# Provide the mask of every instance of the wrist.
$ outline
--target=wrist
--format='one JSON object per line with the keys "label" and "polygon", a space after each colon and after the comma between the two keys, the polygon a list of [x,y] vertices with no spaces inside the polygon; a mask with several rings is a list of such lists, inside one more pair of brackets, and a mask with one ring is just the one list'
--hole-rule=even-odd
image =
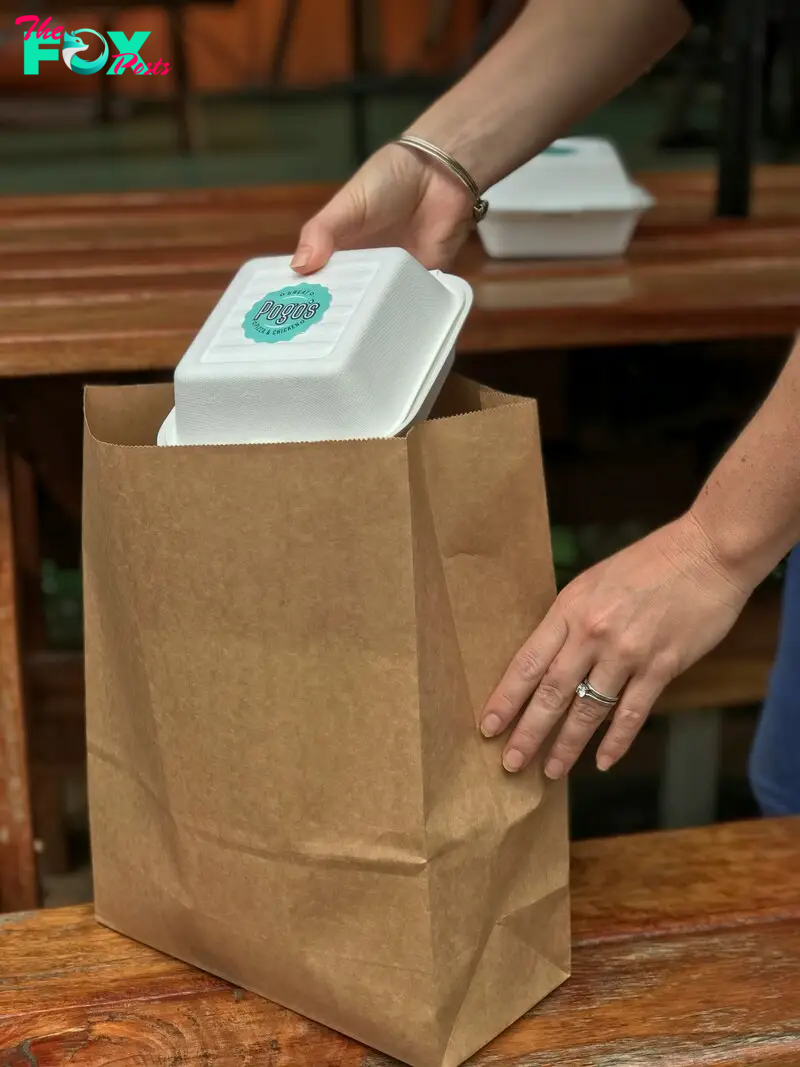
{"label": "wrist", "polygon": [[440,198],[446,193],[446,200],[454,214],[463,217],[464,221],[472,221],[474,217],[476,198],[465,183],[448,165],[418,148],[405,143],[391,142],[386,148],[401,155],[397,157],[404,167],[411,163],[420,175],[420,187],[425,189],[426,194],[432,191]]}
{"label": "wrist", "polygon": [[451,178],[455,178],[458,184],[468,195],[471,201],[473,221],[480,222],[485,216],[489,204],[481,197],[481,192],[471,174],[450,154],[444,151],[429,141],[413,135],[405,135],[396,142],[399,146],[416,153],[431,161],[441,170]]}
{"label": "wrist", "polygon": [[738,588],[749,595],[769,574],[780,561],[782,552],[774,553],[764,539],[737,515],[732,516],[714,500],[713,495],[706,486],[684,517],[684,521],[694,529],[697,541],[704,543],[706,552],[713,565]]}
{"label": "wrist", "polygon": [[[484,144],[482,151],[480,144],[472,137],[462,123],[454,122],[440,122],[426,115],[405,130],[404,135],[413,136],[426,140],[451,156],[468,172],[482,194],[495,179],[489,166],[488,153]],[[432,166],[438,166],[430,160]]]}

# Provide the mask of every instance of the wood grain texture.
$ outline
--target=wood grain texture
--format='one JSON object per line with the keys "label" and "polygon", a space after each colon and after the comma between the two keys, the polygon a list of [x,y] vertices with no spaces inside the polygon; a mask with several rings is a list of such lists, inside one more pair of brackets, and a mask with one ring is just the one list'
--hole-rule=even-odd
{"label": "wood grain texture", "polygon": [[571,981],[473,1060],[482,1067],[652,1067],[794,1067],[800,1060],[800,923],[790,921],[702,933],[683,934],[579,948],[576,953]]}
{"label": "wood grain texture", "polygon": [[[250,256],[291,252],[302,223],[328,198],[335,186],[319,185],[49,197],[11,197],[0,201],[0,375],[14,376],[172,369],[238,266]],[[475,306],[460,340],[462,354],[576,346],[786,335],[800,325],[800,167],[772,167],[758,170],[755,218],[748,220],[712,220],[713,178],[706,172],[643,175],[661,203],[643,222],[625,259],[561,262],[493,261],[486,258],[474,238],[455,266],[475,287]]]}
{"label": "wood grain texture", "polygon": [[[576,950],[572,980],[469,1062],[475,1067],[761,1067],[797,1067],[800,1057],[798,958],[800,951],[800,922],[784,922],[744,928],[587,947]],[[0,1064],[4,1067],[101,1067],[124,1064],[134,1067],[317,1067],[396,1067],[396,1062],[245,992],[222,986],[205,990],[77,1004],[65,997],[60,1007],[0,1020]]]}
{"label": "wood grain texture", "polygon": [[786,918],[800,919],[800,818],[737,822],[694,829],[632,835],[578,842],[572,848],[572,889],[573,939],[580,944],[623,938],[636,938],[654,933],[681,932]]}
{"label": "wood grain texture", "polygon": [[[709,218],[714,214],[717,188],[717,175],[714,169],[694,169],[679,171],[647,171],[638,173],[637,178],[658,200],[656,209],[659,219],[668,220],[672,218]],[[797,167],[781,165],[764,165],[756,167],[753,178],[752,216],[756,218],[777,218],[800,217],[800,185]]]}
{"label": "wood grain texture", "polygon": [[20,664],[20,623],[11,484],[11,461],[5,435],[5,427],[0,417],[0,911],[36,907],[37,883],[34,856],[28,773],[25,712]]}
{"label": "wood grain texture", "polygon": [[[163,211],[172,212],[178,209],[249,212],[258,209],[279,210],[294,209],[299,203],[310,207],[324,202],[339,187],[337,183],[319,182],[218,188],[185,188],[154,190],[7,196],[0,198],[0,217],[16,218],[48,215],[59,212],[66,216],[75,212]],[[649,171],[639,172],[635,178],[656,196],[657,203],[650,216],[658,220],[689,219],[708,219],[713,216],[716,193],[716,171],[700,168],[691,170]],[[800,186],[797,166],[779,165],[759,165],[754,172],[752,214],[756,218],[773,218],[800,217]]]}
{"label": "wood grain texture", "polygon": [[[800,925],[796,887],[789,876],[800,860],[800,820],[784,820],[585,843],[575,847],[574,905],[576,944],[573,979],[471,1062],[477,1067],[753,1067],[796,1067],[800,1060]],[[200,1065],[290,1067],[389,1067],[390,1061],[315,1024],[98,926],[86,907],[0,917],[0,1067],[96,1067],[124,1063],[135,1067]]]}

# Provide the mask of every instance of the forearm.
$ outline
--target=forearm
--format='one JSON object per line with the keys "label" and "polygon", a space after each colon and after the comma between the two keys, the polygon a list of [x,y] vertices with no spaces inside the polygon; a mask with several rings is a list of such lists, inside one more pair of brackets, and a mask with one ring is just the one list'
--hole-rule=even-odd
{"label": "forearm", "polygon": [[798,340],[780,377],[765,402],[714,470],[689,513],[696,520],[724,568],[743,586],[751,588],[763,580],[791,548],[800,541],[800,344]]}
{"label": "forearm", "polygon": [[452,153],[474,176],[483,190],[565,133],[571,125],[634,81],[679,40],[689,27],[689,19],[680,0],[530,0],[516,23],[473,70],[411,126],[410,131]]}

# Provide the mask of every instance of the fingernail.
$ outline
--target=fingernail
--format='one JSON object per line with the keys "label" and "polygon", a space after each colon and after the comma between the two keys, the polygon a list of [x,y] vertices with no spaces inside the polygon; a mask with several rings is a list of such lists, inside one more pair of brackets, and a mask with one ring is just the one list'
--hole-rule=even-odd
{"label": "fingernail", "polygon": [[557,759],[552,759],[547,762],[545,769],[545,773],[546,777],[552,780],[557,780],[564,776],[565,770],[563,762]]}
{"label": "fingernail", "polygon": [[492,713],[488,715],[483,720],[480,727],[482,733],[485,737],[490,738],[497,736],[500,732],[502,728],[502,721],[498,715]]}
{"label": "fingernail", "polygon": [[511,773],[515,773],[519,771],[523,768],[525,761],[525,757],[523,753],[516,749],[512,749],[505,753],[503,760],[503,765],[506,770]]}
{"label": "fingernail", "polygon": [[596,765],[599,771],[606,772],[610,769],[613,763],[612,759],[604,754],[597,757]]}
{"label": "fingernail", "polygon": [[311,250],[309,246],[300,246],[297,250],[294,257],[291,262],[291,269],[298,271],[305,269],[310,261],[311,255]]}

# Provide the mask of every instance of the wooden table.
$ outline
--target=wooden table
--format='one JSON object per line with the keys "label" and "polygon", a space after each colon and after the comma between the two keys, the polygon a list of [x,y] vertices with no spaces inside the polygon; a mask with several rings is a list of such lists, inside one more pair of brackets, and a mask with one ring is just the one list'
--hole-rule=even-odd
{"label": "wooden table", "polygon": [[[301,224],[330,196],[333,186],[313,185],[230,190],[44,197],[11,197],[0,200],[0,376],[161,370],[173,368],[237,267],[250,256],[291,251]],[[661,203],[643,222],[626,259],[573,262],[504,262],[487,260],[475,239],[468,245],[456,267],[475,287],[475,304],[459,347],[466,354],[542,348],[787,335],[800,327],[800,167],[761,168],[756,179],[756,216],[753,220],[708,221],[714,200],[711,174],[640,174]]]}
{"label": "wooden table", "polygon": [[[573,864],[574,977],[470,1063],[476,1067],[775,1067],[796,1067],[800,1062],[800,896],[795,873],[800,867],[800,820],[779,820],[589,842],[575,846]],[[388,1059],[276,1006],[95,925],[88,907],[0,918],[0,1066],[5,1067],[98,1067],[112,1064],[233,1067],[260,1063],[272,1067],[391,1067]]]}
{"label": "wooden table", "polygon": [[[250,255],[290,251],[300,226],[333,191],[329,185],[218,190],[0,198],[0,415],[10,379],[37,377],[43,390],[58,376],[171,370],[238,265]],[[654,192],[660,203],[643,224],[625,260],[552,263],[488,261],[474,240],[466,249],[458,266],[475,287],[476,306],[463,335],[462,353],[494,353],[579,345],[619,345],[633,342],[783,335],[800,325],[800,167],[764,168],[757,173],[754,220],[738,222],[710,222],[715,182],[711,173],[644,174],[639,179]],[[21,580],[10,553],[33,536],[13,529],[8,452],[0,441],[0,908],[32,906],[35,881],[28,793],[19,643],[20,623],[16,593]],[[776,610],[772,602],[766,626],[745,619],[739,629],[747,654],[737,653],[734,672],[726,646],[679,682],[667,699],[685,707],[700,677],[710,668],[715,684],[701,688],[705,697],[723,681],[727,699],[749,700],[761,695],[774,644]],[[67,664],[68,687],[75,691],[74,670]],[[42,671],[27,683],[42,688]]]}

